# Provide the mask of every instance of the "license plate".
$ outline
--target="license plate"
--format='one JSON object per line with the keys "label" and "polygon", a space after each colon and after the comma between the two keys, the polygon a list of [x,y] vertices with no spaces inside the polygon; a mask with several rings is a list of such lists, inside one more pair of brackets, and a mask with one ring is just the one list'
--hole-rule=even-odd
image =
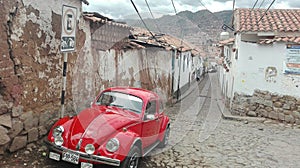
{"label": "license plate", "polygon": [[49,154],[49,158],[57,161],[60,161],[60,154],[54,153],[55,152],[50,152]]}
{"label": "license plate", "polygon": [[81,168],[93,168],[93,164],[84,162],[81,162]]}
{"label": "license plate", "polygon": [[79,163],[79,154],[74,153],[72,152],[64,151],[62,154],[62,160],[72,163],[77,164]]}

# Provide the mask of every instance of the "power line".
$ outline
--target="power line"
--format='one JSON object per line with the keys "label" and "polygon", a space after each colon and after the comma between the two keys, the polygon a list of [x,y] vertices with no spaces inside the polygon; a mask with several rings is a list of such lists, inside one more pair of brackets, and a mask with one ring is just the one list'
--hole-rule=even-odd
{"label": "power line", "polygon": [[147,26],[140,14],[136,6],[133,1],[134,0],[131,0],[131,2],[137,13],[140,19],[144,25],[145,27],[154,39],[158,42],[158,41],[154,35]]}
{"label": "power line", "polygon": [[253,5],[252,10],[254,9],[257,4],[258,0],[256,0],[255,4]]}
{"label": "power line", "polygon": [[261,0],[263,1],[260,3],[259,10],[263,4],[264,4],[265,0]]}
{"label": "power line", "polygon": [[175,13],[177,16],[177,11],[175,6],[173,0],[171,0]]}
{"label": "power line", "polygon": [[152,17],[156,26],[156,27],[160,33],[161,34],[162,34],[160,29],[157,23],[153,14],[147,1],[148,0],[145,0],[145,2]]}
{"label": "power line", "polygon": [[273,0],[267,9],[261,17],[257,23],[258,24],[263,18],[269,10],[272,5],[274,4],[275,0]]}
{"label": "power line", "polygon": [[[181,46],[183,43],[183,28],[181,23],[180,25],[181,33],[180,34],[181,38],[180,36],[181,42]],[[174,3],[173,0],[171,0],[174,10],[175,13],[178,18],[180,17],[178,14]]]}
{"label": "power line", "polygon": [[206,7],[202,1],[203,0],[199,0],[200,4],[208,11],[216,18],[218,19],[216,20],[222,20],[217,16]]}
{"label": "power line", "polygon": [[258,0],[256,0],[256,1],[253,6],[251,10],[250,9],[250,13],[245,20],[245,21],[248,20],[248,19],[250,16],[252,12],[257,4]]}

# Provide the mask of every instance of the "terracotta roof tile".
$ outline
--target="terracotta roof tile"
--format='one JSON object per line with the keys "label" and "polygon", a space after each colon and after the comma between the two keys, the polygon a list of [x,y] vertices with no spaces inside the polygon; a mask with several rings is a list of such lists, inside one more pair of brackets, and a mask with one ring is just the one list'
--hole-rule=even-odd
{"label": "terracotta roof tile", "polygon": [[235,38],[231,38],[226,40],[220,41],[219,42],[219,46],[228,45],[233,44],[235,40]]}
{"label": "terracotta roof tile", "polygon": [[285,37],[276,36],[275,38],[271,39],[263,39],[258,42],[260,44],[270,44],[276,42],[289,42],[293,43],[300,44],[300,36],[283,36]]}
{"label": "terracotta roof tile", "polygon": [[190,44],[187,42],[177,38],[170,35],[165,34],[161,34],[159,35],[152,32],[157,40],[154,39],[150,33],[146,30],[142,28],[137,27],[133,27],[135,28],[131,31],[132,35],[138,40],[132,40],[135,41],[139,40],[141,42],[145,42],[143,43],[154,45],[163,47],[168,50],[170,50],[174,47],[181,51],[189,51],[195,48],[196,47],[191,44]]}
{"label": "terracotta roof tile", "polygon": [[106,24],[113,25],[115,26],[122,27],[130,29],[132,28],[125,23],[117,22],[112,19],[109,18],[101,15],[99,13],[93,12],[84,12],[83,14],[83,18],[87,20],[89,20],[93,22],[96,22]]}
{"label": "terracotta roof tile", "polygon": [[235,14],[236,24],[235,26],[237,31],[242,32],[254,32],[252,31],[267,32],[271,31],[278,32],[300,32],[300,9],[270,9],[266,14],[264,17],[262,17],[267,9],[257,9],[251,10],[253,9],[238,8],[240,9],[236,9]]}

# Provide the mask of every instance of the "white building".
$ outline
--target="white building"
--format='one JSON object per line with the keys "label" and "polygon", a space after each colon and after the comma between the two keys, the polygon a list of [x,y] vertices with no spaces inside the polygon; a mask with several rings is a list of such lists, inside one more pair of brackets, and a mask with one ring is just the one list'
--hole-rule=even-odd
{"label": "white building", "polygon": [[235,35],[233,39],[229,39],[221,42],[222,50],[222,65],[219,72],[220,83],[224,96],[231,108],[234,104],[235,95],[245,94],[252,97],[256,90],[260,90],[269,92],[275,95],[286,95],[298,98],[300,97],[300,13],[300,9],[276,9],[270,10],[265,14],[266,10],[262,9],[236,9],[234,15],[234,19]]}

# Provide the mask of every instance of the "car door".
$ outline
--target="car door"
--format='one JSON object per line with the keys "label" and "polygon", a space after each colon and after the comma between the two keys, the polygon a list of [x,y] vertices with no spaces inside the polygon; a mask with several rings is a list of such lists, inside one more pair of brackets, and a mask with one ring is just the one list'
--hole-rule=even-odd
{"label": "car door", "polygon": [[[147,147],[157,141],[159,130],[159,121],[158,112],[157,114],[158,109],[157,100],[153,99],[154,100],[151,100],[147,103],[145,112],[143,120],[142,134],[143,142],[143,147]],[[147,117],[148,115],[148,119]]]}

